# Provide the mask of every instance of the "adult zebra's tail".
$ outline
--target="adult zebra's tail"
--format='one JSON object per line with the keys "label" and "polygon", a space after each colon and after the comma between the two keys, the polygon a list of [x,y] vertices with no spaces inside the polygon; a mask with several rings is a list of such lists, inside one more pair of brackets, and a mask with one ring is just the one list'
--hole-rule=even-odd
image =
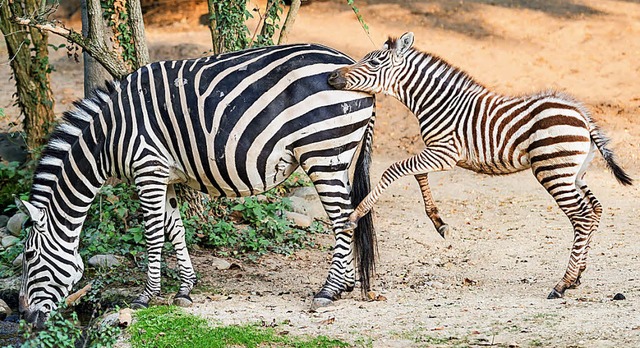
{"label": "adult zebra's tail", "polygon": [[[370,291],[370,281],[372,276],[375,271],[375,262],[377,250],[377,245],[372,215],[371,212],[360,219],[354,233],[354,249],[362,290],[364,292]],[[370,175],[370,167],[373,137],[373,131],[375,119],[375,113],[369,122],[355,167],[351,198],[352,204],[355,207],[366,197],[371,190]]]}
{"label": "adult zebra's tail", "polygon": [[606,147],[610,140],[599,130],[598,126],[592,123],[590,133],[592,142],[594,143],[602,155],[608,167],[612,172],[620,184],[625,185],[633,185],[633,180],[615,161],[615,157],[613,151]]}

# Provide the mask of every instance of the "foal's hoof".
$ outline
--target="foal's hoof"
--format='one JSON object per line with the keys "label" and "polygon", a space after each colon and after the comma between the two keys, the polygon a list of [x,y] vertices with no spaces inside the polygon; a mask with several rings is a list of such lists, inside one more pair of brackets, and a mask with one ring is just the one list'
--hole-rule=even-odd
{"label": "foal's hoof", "polygon": [[332,305],[333,301],[333,300],[326,298],[321,297],[317,297],[313,299],[311,306],[311,311],[314,311],[318,309],[318,308],[325,307]]}
{"label": "foal's hoof", "polygon": [[443,225],[438,228],[438,230],[439,234],[445,239],[449,239],[451,235],[451,232],[449,226],[446,224]]}
{"label": "foal's hoof", "polygon": [[354,231],[357,227],[357,223],[352,221],[346,221],[344,225],[344,230],[347,231]]}
{"label": "foal's hoof", "polygon": [[553,289],[548,296],[547,299],[555,299],[562,298],[563,296],[563,294],[554,289]]}
{"label": "foal's hoof", "polygon": [[187,295],[185,295],[175,296],[172,302],[174,306],[175,305],[181,307],[191,307],[193,303],[193,300]]}

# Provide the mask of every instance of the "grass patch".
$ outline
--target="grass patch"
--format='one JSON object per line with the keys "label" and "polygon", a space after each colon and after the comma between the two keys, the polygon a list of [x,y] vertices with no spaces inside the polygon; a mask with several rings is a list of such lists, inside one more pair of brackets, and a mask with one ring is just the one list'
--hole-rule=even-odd
{"label": "grass patch", "polygon": [[274,328],[267,328],[254,324],[238,326],[211,327],[205,319],[186,313],[180,308],[172,306],[157,306],[146,309],[136,311],[135,315],[138,320],[129,328],[132,348],[153,346],[158,348],[169,347],[175,348],[184,347],[216,348],[231,347],[294,347],[298,348],[311,347],[348,347],[347,343],[324,336],[312,337],[290,336],[278,334]]}

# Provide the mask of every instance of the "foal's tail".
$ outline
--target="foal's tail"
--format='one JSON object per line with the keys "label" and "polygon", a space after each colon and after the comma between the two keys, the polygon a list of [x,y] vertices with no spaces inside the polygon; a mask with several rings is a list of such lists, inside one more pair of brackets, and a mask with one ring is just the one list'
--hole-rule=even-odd
{"label": "foal's tail", "polygon": [[591,122],[591,128],[590,130],[591,140],[596,146],[602,155],[608,167],[614,175],[620,184],[625,185],[633,185],[633,179],[616,163],[614,153],[607,146],[610,141],[599,129],[595,123]]}
{"label": "foal's tail", "polygon": [[[377,245],[373,221],[371,212],[360,219],[354,232],[354,236],[355,256],[358,267],[359,276],[363,292],[370,291],[370,281],[375,271],[375,262],[377,250]],[[367,127],[355,167],[351,199],[352,204],[354,208],[368,195],[371,190],[370,175],[370,167],[375,116],[375,103],[374,105],[372,117]]]}

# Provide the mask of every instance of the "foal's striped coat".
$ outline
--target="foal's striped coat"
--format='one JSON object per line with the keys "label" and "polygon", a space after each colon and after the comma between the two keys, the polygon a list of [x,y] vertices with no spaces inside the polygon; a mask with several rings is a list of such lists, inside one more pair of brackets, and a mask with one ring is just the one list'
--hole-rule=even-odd
{"label": "foal's striped coat", "polygon": [[621,185],[631,185],[633,180],[615,162],[612,151],[607,148],[608,140],[598,128],[583,105],[563,93],[551,91],[518,97],[503,96],[493,92],[476,82],[468,75],[438,57],[412,49],[413,33],[407,33],[398,40],[388,40],[382,50],[371,52],[356,64],[336,70],[328,79],[335,88],[376,93],[383,92],[394,96],[405,104],[418,118],[423,139],[426,147],[421,153],[392,165],[385,171],[379,184],[360,204],[349,219],[354,223],[369,212],[384,190],[399,177],[413,174],[418,181],[424,197],[426,211],[443,237],[448,226],[440,219],[431,196],[427,176],[429,172],[448,170],[456,166],[487,174],[508,174],[531,168],[537,180],[549,192],[572,223],[574,231],[574,242],[566,274],[549,295],[549,299],[561,297],[566,289],[579,284],[581,274],[586,267],[586,259],[591,238],[598,225],[602,211],[601,205],[587,186],[584,175],[597,148]]}

